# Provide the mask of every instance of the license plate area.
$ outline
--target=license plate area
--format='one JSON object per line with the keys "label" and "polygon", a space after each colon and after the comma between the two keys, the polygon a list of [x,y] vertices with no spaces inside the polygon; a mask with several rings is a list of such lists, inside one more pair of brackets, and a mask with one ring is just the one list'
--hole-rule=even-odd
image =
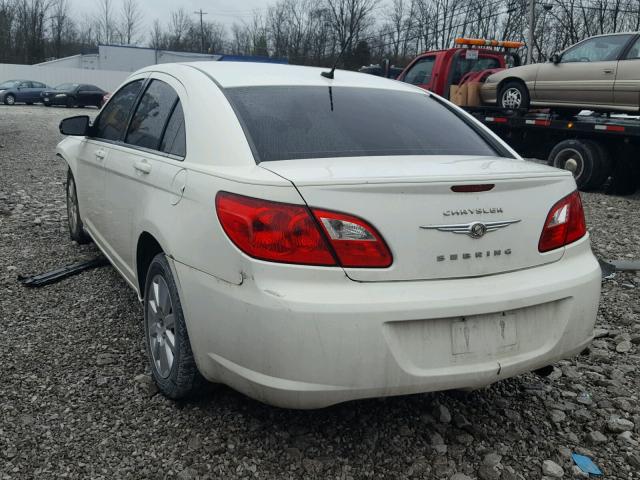
{"label": "license plate area", "polygon": [[466,317],[453,320],[451,324],[451,351],[453,355],[501,352],[511,350],[516,348],[518,341],[516,316],[514,312],[502,312],[498,313]]}

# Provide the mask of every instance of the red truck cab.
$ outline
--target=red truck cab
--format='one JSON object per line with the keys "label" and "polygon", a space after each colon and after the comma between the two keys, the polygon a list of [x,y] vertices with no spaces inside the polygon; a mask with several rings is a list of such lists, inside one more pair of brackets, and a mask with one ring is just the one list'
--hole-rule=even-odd
{"label": "red truck cab", "polygon": [[[519,57],[506,49],[522,47],[521,42],[511,42],[488,40],[459,38],[454,41],[458,46],[449,49],[428,51],[415,58],[396,79],[431,91],[448,99],[451,85],[457,85],[464,76],[470,72],[477,72],[485,70],[497,70],[519,65]],[[501,47],[505,50],[499,50],[488,48],[476,48],[480,46]]]}

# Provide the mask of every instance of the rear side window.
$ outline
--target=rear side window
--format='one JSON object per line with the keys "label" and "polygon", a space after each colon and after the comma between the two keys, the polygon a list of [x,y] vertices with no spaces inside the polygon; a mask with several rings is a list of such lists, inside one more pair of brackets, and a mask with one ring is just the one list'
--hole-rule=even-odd
{"label": "rear side window", "polygon": [[452,110],[426,93],[380,89],[348,87],[297,86],[230,87],[225,92],[241,122],[252,147],[257,162],[282,160],[338,157],[421,155],[459,155],[492,156],[498,153],[478,131]]}
{"label": "rear side window", "polygon": [[148,86],[139,103],[135,113],[131,121],[125,142],[129,144],[154,150],[158,150],[165,126],[175,104],[178,98],[177,93],[167,83],[157,80],[153,80]]}
{"label": "rear side window", "polygon": [[626,56],[626,59],[640,59],[640,38],[637,39],[629,51]]}
{"label": "rear side window", "polygon": [[162,141],[160,150],[166,153],[182,157],[185,157],[186,153],[186,144],[185,131],[184,114],[179,100],[178,100],[168,121]]}
{"label": "rear side window", "polygon": [[143,84],[143,80],[137,80],[126,85],[116,92],[111,100],[104,108],[94,124],[94,132],[93,136],[98,138],[115,141],[120,140],[126,128],[129,115],[133,107],[135,101]]}

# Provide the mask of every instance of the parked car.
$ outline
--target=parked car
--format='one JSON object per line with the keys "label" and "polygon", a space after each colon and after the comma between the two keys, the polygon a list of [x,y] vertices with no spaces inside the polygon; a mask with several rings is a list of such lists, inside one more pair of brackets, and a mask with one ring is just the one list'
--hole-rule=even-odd
{"label": "parked car", "polygon": [[591,37],[570,47],[559,54],[552,55],[549,62],[522,66],[501,71],[488,77],[481,90],[481,96],[484,103],[497,105],[504,108],[559,107],[575,112],[585,109],[596,110],[638,112],[640,108],[640,36],[636,33],[621,33]]}
{"label": "parked car", "polygon": [[392,80],[340,70],[329,80],[320,68],[229,62],[154,65],[132,74],[112,96],[91,125],[87,115],[62,120],[59,130],[69,136],[58,145],[56,153],[68,163],[67,201],[70,236],[79,243],[93,240],[144,302],[144,328],[153,378],[165,395],[178,399],[192,394],[205,379],[226,384],[258,400],[283,407],[316,408],[353,399],[482,386],[550,364],[580,352],[592,340],[600,289],[600,268],[591,251],[581,202],[571,172],[521,160],[505,143],[459,108],[423,89]]}
{"label": "parked car", "polygon": [[48,88],[46,84],[40,82],[25,80],[9,80],[0,84],[0,102],[2,102],[6,105],[13,105],[16,103],[25,103],[30,105],[41,101],[40,97],[40,93],[44,90]]}
{"label": "parked car", "polygon": [[106,92],[95,85],[72,83],[64,83],[57,86],[53,89],[46,90],[41,93],[42,99],[45,106],[58,105],[63,105],[69,107],[74,107],[95,106],[99,108],[103,105],[103,98]]}
{"label": "parked car", "polygon": [[[364,73],[385,77],[385,70],[382,65],[374,64],[369,65],[361,67],[357,72]],[[388,78],[394,79],[398,77],[402,72],[403,68],[398,67],[394,66],[390,66],[388,73]]]}

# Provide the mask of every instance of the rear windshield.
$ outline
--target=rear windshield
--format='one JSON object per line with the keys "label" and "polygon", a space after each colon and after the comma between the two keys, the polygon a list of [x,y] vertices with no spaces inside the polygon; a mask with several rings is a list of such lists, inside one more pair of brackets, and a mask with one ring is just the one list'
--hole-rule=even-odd
{"label": "rear windshield", "polygon": [[283,160],[337,157],[420,155],[463,155],[486,156],[496,155],[496,150],[468,123],[440,102],[423,93],[369,88],[305,86],[231,87],[225,91],[241,122],[258,162]]}

